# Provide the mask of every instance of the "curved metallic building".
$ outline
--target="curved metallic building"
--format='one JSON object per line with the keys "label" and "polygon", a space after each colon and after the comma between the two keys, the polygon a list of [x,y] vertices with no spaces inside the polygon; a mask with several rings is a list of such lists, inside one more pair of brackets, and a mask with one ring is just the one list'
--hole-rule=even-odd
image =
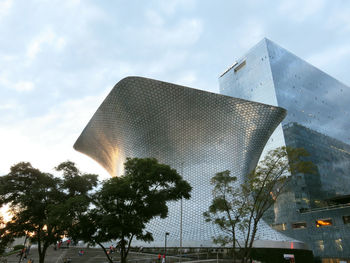
{"label": "curved metallic building", "polygon": [[[75,149],[93,158],[107,170],[113,176],[120,176],[123,172],[123,163],[127,157],[154,157],[178,170],[193,187],[191,199],[183,201],[183,246],[207,246],[212,245],[212,237],[220,231],[214,225],[205,222],[202,213],[208,209],[211,202],[212,194],[212,187],[209,181],[216,173],[225,170],[229,170],[240,179],[255,167],[266,143],[273,131],[286,115],[286,111],[281,108],[207,92],[160,81],[138,77],[127,77],[116,84],[113,89],[96,112],[74,145]],[[180,201],[169,203],[169,217],[163,220],[157,219],[150,222],[147,230],[153,233],[155,241],[149,246],[162,246],[164,242],[164,233],[169,232],[168,242],[169,246],[178,246],[180,237]],[[258,234],[258,239],[267,240],[291,240],[263,223]]]}

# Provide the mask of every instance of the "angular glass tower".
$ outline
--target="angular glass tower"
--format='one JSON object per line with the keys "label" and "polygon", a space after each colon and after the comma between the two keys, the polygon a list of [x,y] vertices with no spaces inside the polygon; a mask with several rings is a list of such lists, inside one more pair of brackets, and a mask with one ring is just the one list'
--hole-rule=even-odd
{"label": "angular glass tower", "polygon": [[285,234],[308,243],[312,247],[315,254],[324,257],[350,257],[350,251],[344,247],[350,247],[350,154],[350,88],[318,69],[267,39],[263,39],[219,78],[221,94],[282,107],[287,109],[287,116],[275,131],[266,146],[265,150],[284,145],[304,148],[311,154],[310,158],[317,167],[317,175],[301,174],[293,175],[293,181],[290,187],[290,191],[279,200],[266,219],[274,228],[281,230]]}
{"label": "angular glass tower", "polygon": [[[107,170],[113,176],[123,175],[123,167],[126,157],[153,157],[177,170],[193,187],[191,199],[183,201],[183,247],[213,246],[212,237],[220,233],[215,225],[205,222],[203,215],[211,203],[212,197],[212,187],[209,180],[217,173],[226,170],[231,170],[241,181],[249,171],[255,167],[266,143],[273,131],[285,116],[286,112],[282,108],[198,90],[160,81],[138,77],[129,77],[119,81],[93,116],[74,145],[75,149],[93,158]],[[168,245],[178,247],[180,238],[180,202],[169,202],[169,217],[163,220],[156,219],[149,223],[147,230],[153,233],[155,241],[147,246],[163,247],[165,232],[169,232]],[[257,236],[259,240],[290,241],[295,240],[279,233],[262,222]],[[303,244],[294,243],[301,248]]]}

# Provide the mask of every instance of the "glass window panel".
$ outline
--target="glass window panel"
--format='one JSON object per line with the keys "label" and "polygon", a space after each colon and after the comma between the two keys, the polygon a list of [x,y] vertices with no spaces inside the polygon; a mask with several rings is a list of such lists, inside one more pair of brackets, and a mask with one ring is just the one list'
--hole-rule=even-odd
{"label": "glass window panel", "polygon": [[307,226],[306,222],[299,222],[295,223],[292,223],[292,228],[295,229],[302,229],[307,227]]}
{"label": "glass window panel", "polygon": [[317,251],[318,250],[323,252],[324,250],[325,245],[324,247],[324,241],[323,240],[319,240],[315,242],[316,244]]}
{"label": "glass window panel", "polygon": [[339,251],[343,251],[342,240],[341,238],[337,239],[336,238],[335,243],[336,249]]}
{"label": "glass window panel", "polygon": [[344,224],[350,224],[350,216],[343,216],[343,220]]}
{"label": "glass window panel", "polygon": [[286,223],[281,223],[283,224],[277,224],[271,225],[272,228],[278,231],[285,231],[286,229]]}

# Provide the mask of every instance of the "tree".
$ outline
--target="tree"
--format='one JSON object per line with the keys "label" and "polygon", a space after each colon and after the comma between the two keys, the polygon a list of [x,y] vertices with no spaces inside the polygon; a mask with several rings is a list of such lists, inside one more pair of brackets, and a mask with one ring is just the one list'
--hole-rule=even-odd
{"label": "tree", "polygon": [[245,221],[245,217],[248,211],[240,191],[241,190],[234,186],[237,184],[237,177],[233,176],[230,176],[230,171],[226,170],[218,173],[211,179],[211,184],[214,185],[213,194],[213,199],[208,211],[203,214],[207,222],[212,222],[218,225],[220,229],[225,233],[213,238],[214,243],[220,244],[224,246],[231,243],[232,247],[233,262],[235,262],[236,256],[236,247],[240,245],[237,239],[237,229],[240,229]]}
{"label": "tree", "polygon": [[285,192],[287,186],[291,175],[298,173],[314,173],[314,166],[311,162],[304,160],[309,154],[302,148],[280,147],[279,148],[269,151],[263,160],[259,163],[255,169],[248,174],[241,185],[235,183],[236,178],[230,175],[229,171],[217,174],[212,181],[214,185],[214,198],[208,212],[204,214],[207,220],[217,224],[224,232],[224,236],[219,239],[223,245],[232,242],[232,247],[236,248],[236,229],[239,228],[244,235],[244,240],[237,243],[243,249],[243,258],[244,262],[249,262],[253,245],[260,221],[266,212],[275,202],[281,194]]}
{"label": "tree", "polygon": [[5,227],[5,223],[4,219],[0,214],[0,259],[1,257],[5,251],[8,244],[13,241],[12,240],[11,237],[7,236],[6,234]]}
{"label": "tree", "polygon": [[80,225],[75,232],[77,237],[93,244],[98,244],[104,251],[109,261],[113,262],[103,243],[116,240],[120,249],[120,258],[122,263],[125,263],[133,238],[144,241],[153,241],[152,233],[145,231],[146,224],[155,217],[166,218],[168,213],[167,201],[174,201],[182,198],[189,199],[190,197],[191,186],[173,169],[169,165],[159,164],[157,160],[153,158],[147,158],[143,159],[135,158],[127,158],[125,165],[125,174],[120,177],[115,177],[103,182],[101,189],[97,191],[94,197],[94,207],[85,217],[80,220]]}
{"label": "tree", "polygon": [[39,263],[44,263],[47,248],[58,241],[63,237],[76,221],[78,215],[87,210],[90,200],[89,192],[97,183],[97,175],[82,175],[72,162],[66,162],[59,165],[56,169],[63,172],[65,178],[61,179],[32,167],[30,163],[23,162],[12,166],[9,174],[0,178],[0,207],[6,204],[9,206],[12,217],[5,225],[2,232],[6,238],[11,239],[19,237],[25,237],[38,244]]}

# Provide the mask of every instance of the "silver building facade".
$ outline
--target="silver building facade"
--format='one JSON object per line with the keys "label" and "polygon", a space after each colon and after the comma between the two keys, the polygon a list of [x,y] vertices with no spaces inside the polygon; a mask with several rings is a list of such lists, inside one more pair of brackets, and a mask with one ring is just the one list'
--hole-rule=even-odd
{"label": "silver building facade", "polygon": [[284,145],[304,148],[311,154],[310,159],[317,167],[316,175],[302,174],[293,175],[293,180],[288,193],[278,200],[274,208],[265,219],[274,228],[291,237],[304,241],[312,248],[315,255],[325,258],[350,258],[350,220],[350,138],[349,134],[350,126],[350,88],[318,69],[265,38],[240,59],[226,72],[219,77],[220,93],[231,96],[282,107],[287,109],[288,114],[270,138],[265,150]]}
{"label": "silver building facade", "polygon": [[[152,157],[175,168],[193,187],[191,199],[183,201],[183,247],[213,246],[212,237],[220,233],[215,225],[204,221],[203,212],[207,210],[212,200],[212,187],[209,180],[219,171],[229,170],[241,180],[257,163],[263,149],[271,134],[284,117],[286,113],[284,109],[264,104],[198,90],[160,81],[137,77],[129,77],[119,81],[93,116],[74,145],[75,149],[91,157],[104,167],[113,176],[123,175],[123,163],[127,157]],[[147,230],[153,233],[155,241],[145,245],[163,247],[165,232],[169,232],[168,245],[178,247],[180,238],[180,202],[171,202],[169,206],[169,217],[163,220],[155,219],[147,226]],[[294,240],[274,230],[266,224],[262,222],[256,239],[275,241],[290,241]]]}

